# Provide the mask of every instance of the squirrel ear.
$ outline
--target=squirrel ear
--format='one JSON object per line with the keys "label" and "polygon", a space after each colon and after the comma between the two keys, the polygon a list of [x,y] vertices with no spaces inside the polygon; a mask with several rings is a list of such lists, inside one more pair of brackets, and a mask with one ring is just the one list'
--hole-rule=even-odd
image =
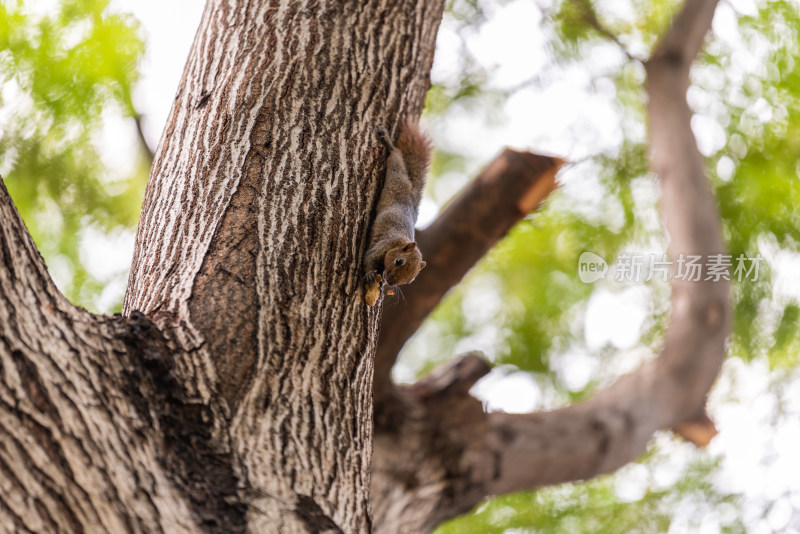
{"label": "squirrel ear", "polygon": [[420,271],[426,267],[427,263],[425,261],[421,261],[420,266]]}
{"label": "squirrel ear", "polygon": [[416,243],[417,242],[413,241],[403,246],[401,250],[404,252],[408,252],[414,250],[416,247]]}

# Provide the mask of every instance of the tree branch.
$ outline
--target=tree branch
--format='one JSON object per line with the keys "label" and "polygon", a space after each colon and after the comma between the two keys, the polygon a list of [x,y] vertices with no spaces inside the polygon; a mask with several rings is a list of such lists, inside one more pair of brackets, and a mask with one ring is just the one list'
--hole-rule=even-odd
{"label": "tree branch", "polygon": [[[0,295],[11,301],[13,291],[13,298],[24,299],[26,294],[32,295],[44,292],[51,295],[60,306],[72,307],[57,289],[32,238],[26,228],[6,188],[4,180],[0,176],[0,260],[0,287],[2,291]],[[36,314],[38,310],[24,307],[19,313],[30,315]]]}
{"label": "tree branch", "polygon": [[633,61],[642,62],[642,59],[633,55],[624,44],[620,41],[618,36],[602,23],[598,18],[593,6],[588,2],[583,1],[581,2],[574,2],[582,11],[584,21],[592,27],[595,31],[615,44],[624,55],[629,59]]}
{"label": "tree branch", "polygon": [[191,509],[201,510],[205,518],[219,517],[231,526],[243,512],[223,499],[233,497],[233,474],[217,466],[220,457],[209,443],[207,428],[197,432],[197,421],[208,416],[208,409],[195,401],[185,404],[170,377],[171,356],[177,349],[145,318],[137,314],[128,319],[96,316],[72,305],[57,289],[0,178],[0,394],[0,478],[5,482],[0,501],[0,523],[12,531],[71,532],[93,530],[112,532],[147,531],[195,531],[200,525]]}
{"label": "tree branch", "polygon": [[713,18],[718,0],[696,0],[694,1],[686,1],[681,11],[677,14],[670,27],[653,53],[649,62],[670,57],[672,61],[679,60],[687,69],[699,53]]}
{"label": "tree branch", "polygon": [[522,218],[536,208],[555,186],[555,175],[562,163],[561,159],[506,149],[494,161],[453,200],[430,227],[417,233],[416,238],[427,265],[415,282],[404,289],[406,303],[402,307],[384,303],[382,325],[376,354],[375,371],[375,393],[377,402],[383,394],[391,389],[391,369],[401,348],[440,301],[449,289],[456,285],[476,262],[482,257]]}
{"label": "tree branch", "polygon": [[[672,280],[672,318],[661,355],[582,403],[554,411],[519,415],[497,413],[483,414],[477,401],[439,375],[415,387],[398,389],[396,403],[403,405],[385,427],[376,426],[375,465],[382,467],[374,473],[373,502],[376,523],[382,532],[397,532],[400,524],[403,532],[426,532],[442,520],[464,512],[485,496],[592,477],[614,470],[641,455],[655,430],[673,428],[699,445],[713,437],[713,425],[704,412],[706,397],[721,367],[730,318],[729,283],[706,281],[704,271],[699,282]],[[662,205],[672,258],[689,254],[708,257],[724,250],[715,202],[704,176],[704,166],[690,127],[690,113],[685,97],[689,72],[688,64],[696,55],[712,17],[716,0],[688,0],[647,66],[652,167],[661,179]],[[413,463],[390,465],[384,458],[389,456]],[[415,469],[413,479],[409,479],[408,469]],[[449,365],[450,374],[460,366]]]}

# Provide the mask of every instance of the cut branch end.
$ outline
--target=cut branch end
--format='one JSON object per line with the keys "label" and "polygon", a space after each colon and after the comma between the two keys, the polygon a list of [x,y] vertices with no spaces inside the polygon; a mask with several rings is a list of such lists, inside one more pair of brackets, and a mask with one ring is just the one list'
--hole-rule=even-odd
{"label": "cut branch end", "polygon": [[714,422],[704,413],[695,420],[676,426],[673,430],[676,434],[698,447],[706,447],[710,442],[718,433]]}

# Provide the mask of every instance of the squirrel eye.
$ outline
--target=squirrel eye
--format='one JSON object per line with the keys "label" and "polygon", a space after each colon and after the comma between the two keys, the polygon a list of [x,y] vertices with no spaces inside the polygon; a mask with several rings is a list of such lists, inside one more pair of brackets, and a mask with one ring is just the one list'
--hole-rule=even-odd
{"label": "squirrel eye", "polygon": [[394,263],[396,266],[400,266],[403,265],[404,261],[404,259],[402,258],[397,258]]}

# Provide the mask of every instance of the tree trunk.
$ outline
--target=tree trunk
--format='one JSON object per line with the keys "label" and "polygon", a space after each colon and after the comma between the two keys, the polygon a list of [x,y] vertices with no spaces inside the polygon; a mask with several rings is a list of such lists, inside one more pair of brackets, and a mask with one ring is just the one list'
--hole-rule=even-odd
{"label": "tree trunk", "polygon": [[0,192],[0,319],[0,436],[0,522],[16,531],[167,532],[370,532],[368,503],[372,441],[372,375],[379,314],[364,305],[360,261],[386,155],[372,133],[379,123],[394,131],[402,116],[418,116],[424,102],[442,2],[378,0],[364,3],[296,1],[256,2],[208,1],[148,182],[123,317],[95,317],[68,304],[54,287],[4,188]]}

